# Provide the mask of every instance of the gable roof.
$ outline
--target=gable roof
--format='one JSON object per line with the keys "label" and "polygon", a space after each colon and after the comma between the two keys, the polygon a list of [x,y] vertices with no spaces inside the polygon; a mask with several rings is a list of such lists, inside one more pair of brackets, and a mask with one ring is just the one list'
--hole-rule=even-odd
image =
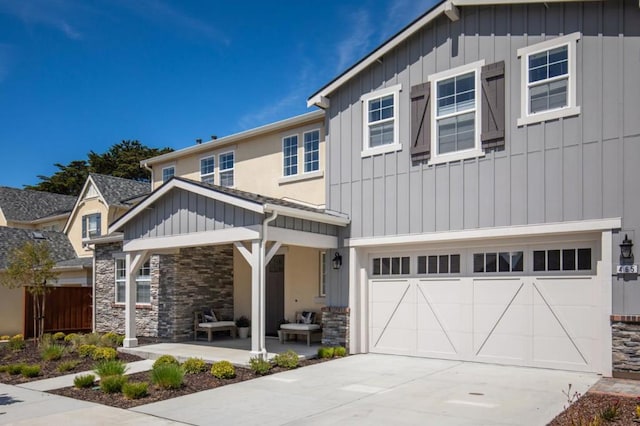
{"label": "gable roof", "polygon": [[441,0],[428,10],[354,64],[310,96],[307,100],[307,107],[316,106],[328,109],[329,103],[327,96],[373,63],[382,59],[385,54],[395,48],[420,29],[443,14],[447,15],[451,21],[457,21],[459,17],[458,7],[470,6],[499,5],[537,3],[559,3],[589,1],[604,1],[602,0]]}
{"label": "gable roof", "polygon": [[103,198],[107,205],[127,208],[131,207],[131,200],[144,196],[151,192],[151,184],[148,182],[143,182],[106,175],[91,173],[88,179],[94,183],[96,188]]}
{"label": "gable roof", "polygon": [[28,190],[6,187],[0,187],[0,207],[7,221],[16,221],[27,222],[69,213],[73,207],[77,197],[38,191]]}
{"label": "gable roof", "polygon": [[[55,231],[36,231],[22,228],[4,227],[0,227],[0,270],[6,269],[11,251],[19,247],[27,241],[46,241],[50,244],[50,249],[53,260],[58,262],[76,258],[76,253],[68,238],[64,233]],[[36,238],[40,236],[44,238]]]}
{"label": "gable roof", "polygon": [[349,219],[344,215],[328,210],[315,208],[310,206],[240,190],[174,176],[150,194],[143,200],[115,221],[109,227],[109,234],[120,231],[122,227],[139,213],[150,206],[157,200],[173,189],[178,188],[195,193],[262,214],[275,212],[288,216],[342,226],[348,225]]}

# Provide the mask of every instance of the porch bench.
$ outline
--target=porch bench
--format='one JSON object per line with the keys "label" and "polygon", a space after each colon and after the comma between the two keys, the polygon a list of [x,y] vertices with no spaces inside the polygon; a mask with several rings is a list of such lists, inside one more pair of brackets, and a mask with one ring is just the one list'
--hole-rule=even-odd
{"label": "porch bench", "polygon": [[234,321],[222,321],[204,322],[203,316],[201,312],[194,312],[194,340],[197,340],[198,332],[207,332],[208,341],[211,342],[212,340],[212,333],[216,331],[229,331],[231,337],[235,339],[237,332],[237,328]]}
{"label": "porch bench", "polygon": [[321,313],[314,313],[314,323],[300,323],[301,313],[296,313],[296,323],[286,323],[280,325],[280,343],[284,343],[287,339],[287,336],[295,335],[297,337],[298,335],[307,337],[307,345],[310,346],[312,335],[321,335],[322,331],[321,323]]}

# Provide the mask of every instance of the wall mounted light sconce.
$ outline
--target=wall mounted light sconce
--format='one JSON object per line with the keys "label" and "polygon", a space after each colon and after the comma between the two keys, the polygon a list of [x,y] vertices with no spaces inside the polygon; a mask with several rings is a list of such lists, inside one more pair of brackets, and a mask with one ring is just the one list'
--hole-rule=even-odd
{"label": "wall mounted light sconce", "polygon": [[338,270],[341,268],[342,264],[342,257],[339,252],[335,252],[335,254],[332,260],[332,266],[334,270]]}
{"label": "wall mounted light sconce", "polygon": [[633,245],[632,240],[629,240],[627,234],[625,234],[625,237],[622,243],[620,244],[621,258],[622,261],[633,263],[633,254],[632,249]]}

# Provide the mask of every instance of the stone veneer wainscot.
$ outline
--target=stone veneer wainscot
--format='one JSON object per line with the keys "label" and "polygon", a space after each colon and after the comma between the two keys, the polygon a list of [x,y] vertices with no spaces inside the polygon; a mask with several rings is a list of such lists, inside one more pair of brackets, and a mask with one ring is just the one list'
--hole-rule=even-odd
{"label": "stone veneer wainscot", "polygon": [[613,363],[612,368],[614,377],[640,379],[640,315],[611,315],[612,342],[612,355]]}
{"label": "stone veneer wainscot", "polygon": [[322,344],[326,346],[343,346],[349,350],[349,319],[350,309],[347,307],[322,307]]}
{"label": "stone veneer wainscot", "polygon": [[[193,323],[194,311],[207,307],[213,308],[220,320],[233,319],[233,248],[229,245],[190,248],[182,249],[176,254],[151,256],[151,305],[137,305],[136,312],[137,336],[160,337],[177,341],[193,338]],[[124,305],[115,304],[115,257],[122,252],[122,243],[96,245],[96,330],[101,332],[112,331],[124,334]]]}

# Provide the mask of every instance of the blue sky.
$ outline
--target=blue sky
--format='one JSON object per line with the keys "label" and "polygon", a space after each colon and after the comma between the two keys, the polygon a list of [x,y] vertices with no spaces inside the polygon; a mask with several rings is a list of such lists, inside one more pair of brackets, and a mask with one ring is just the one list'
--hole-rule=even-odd
{"label": "blue sky", "polygon": [[273,0],[269,1],[67,0],[0,0],[0,147],[4,159],[0,185],[17,187],[38,182],[37,175],[51,175],[56,169],[52,164],[84,159],[90,150],[100,153],[124,139],[137,139],[148,146],[182,148],[193,144],[196,138],[207,140],[212,134],[220,137],[306,112],[306,98],[430,7],[436,0]]}

